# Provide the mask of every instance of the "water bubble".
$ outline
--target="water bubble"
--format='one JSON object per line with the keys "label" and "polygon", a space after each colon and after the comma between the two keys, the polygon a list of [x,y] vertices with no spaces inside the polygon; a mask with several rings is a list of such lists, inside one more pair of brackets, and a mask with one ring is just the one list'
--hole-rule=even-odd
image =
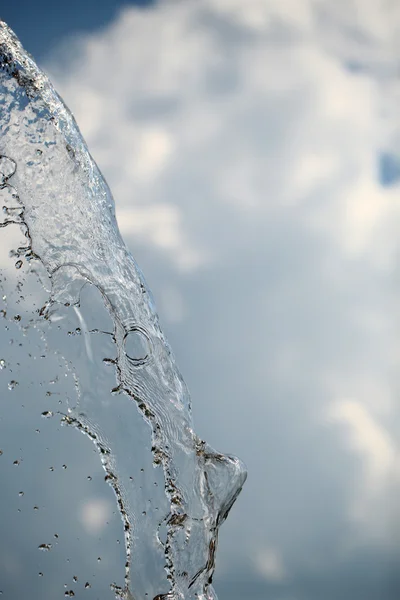
{"label": "water bubble", "polygon": [[142,328],[134,326],[125,336],[124,341],[125,353],[132,363],[141,364],[146,361],[150,353],[150,341],[147,332]]}

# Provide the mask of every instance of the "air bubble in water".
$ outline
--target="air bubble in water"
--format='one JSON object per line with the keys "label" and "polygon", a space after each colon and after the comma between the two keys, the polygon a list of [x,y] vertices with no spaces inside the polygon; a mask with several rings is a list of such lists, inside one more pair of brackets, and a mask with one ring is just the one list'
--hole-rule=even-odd
{"label": "air bubble in water", "polygon": [[124,346],[127,357],[134,363],[143,363],[148,358],[150,351],[148,334],[145,330],[139,327],[134,327],[125,335],[124,342]]}

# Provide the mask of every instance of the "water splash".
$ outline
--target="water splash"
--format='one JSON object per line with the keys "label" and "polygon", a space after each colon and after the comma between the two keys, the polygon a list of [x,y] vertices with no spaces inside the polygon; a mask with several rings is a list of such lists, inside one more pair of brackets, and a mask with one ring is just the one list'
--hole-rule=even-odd
{"label": "water splash", "polygon": [[[246,478],[245,468],[237,458],[217,453],[195,435],[193,430],[188,390],[178,370],[172,351],[160,328],[152,297],[141,272],[126,247],[118,230],[111,193],[98,168],[90,155],[73,117],[48,80],[5,23],[0,22],[0,197],[3,207],[0,228],[17,228],[23,235],[22,242],[13,242],[9,255],[15,259],[14,294],[8,290],[3,315],[28,335],[34,331],[74,384],[66,396],[62,420],[65,425],[76,427],[90,438],[98,449],[108,482],[114,490],[125,531],[126,558],[124,587],[114,586],[115,596],[133,600],[163,600],[216,599],[212,583],[219,527],[226,518]],[[32,276],[41,289],[27,293]],[[140,434],[139,421],[148,425]]]}

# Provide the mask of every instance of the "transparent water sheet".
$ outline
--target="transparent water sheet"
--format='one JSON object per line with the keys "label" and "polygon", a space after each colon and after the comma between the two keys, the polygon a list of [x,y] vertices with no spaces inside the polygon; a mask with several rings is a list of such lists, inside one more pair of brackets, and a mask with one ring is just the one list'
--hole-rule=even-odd
{"label": "transparent water sheet", "polygon": [[[126,559],[124,585],[114,587],[115,596],[137,600],[160,599],[217,598],[212,587],[218,532],[245,481],[246,472],[239,459],[216,452],[194,434],[189,394],[158,321],[153,299],[143,276],[119,234],[110,190],[90,155],[71,113],[7,25],[0,21],[0,191],[3,209],[0,225],[8,255],[1,261],[5,337],[10,337],[2,359],[10,364],[9,392],[20,392],[26,406],[31,396],[46,396],[42,418],[59,416],[65,426],[77,428],[94,442],[123,520]],[[23,353],[32,370],[20,369]],[[38,545],[46,553],[52,546],[47,540]]]}

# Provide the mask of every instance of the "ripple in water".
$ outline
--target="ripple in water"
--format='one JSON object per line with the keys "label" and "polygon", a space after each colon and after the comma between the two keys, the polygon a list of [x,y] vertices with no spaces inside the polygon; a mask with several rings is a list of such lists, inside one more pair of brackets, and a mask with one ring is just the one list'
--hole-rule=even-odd
{"label": "ripple in water", "polygon": [[[97,447],[109,484],[114,490],[125,533],[126,558],[124,587],[113,586],[116,596],[133,600],[211,600],[216,598],[212,585],[218,532],[246,479],[245,469],[237,458],[217,453],[193,432],[189,393],[177,367],[172,351],[160,328],[152,297],[141,272],[124,244],[117,226],[111,193],[97,166],[90,155],[73,117],[48,80],[5,23],[0,22],[0,198],[2,205],[0,220],[3,236],[12,230],[10,254],[14,261],[14,280],[3,276],[3,316],[27,336],[38,335],[49,356],[56,357],[60,366],[74,383],[73,390],[60,404],[63,424],[77,428],[90,438]],[[139,421],[146,424],[145,433],[139,434]],[[10,380],[9,389],[14,389],[18,382]],[[42,413],[45,418],[54,415],[50,410]],[[52,545],[42,544],[41,549],[48,550]],[[7,356],[0,362],[5,368]]]}

